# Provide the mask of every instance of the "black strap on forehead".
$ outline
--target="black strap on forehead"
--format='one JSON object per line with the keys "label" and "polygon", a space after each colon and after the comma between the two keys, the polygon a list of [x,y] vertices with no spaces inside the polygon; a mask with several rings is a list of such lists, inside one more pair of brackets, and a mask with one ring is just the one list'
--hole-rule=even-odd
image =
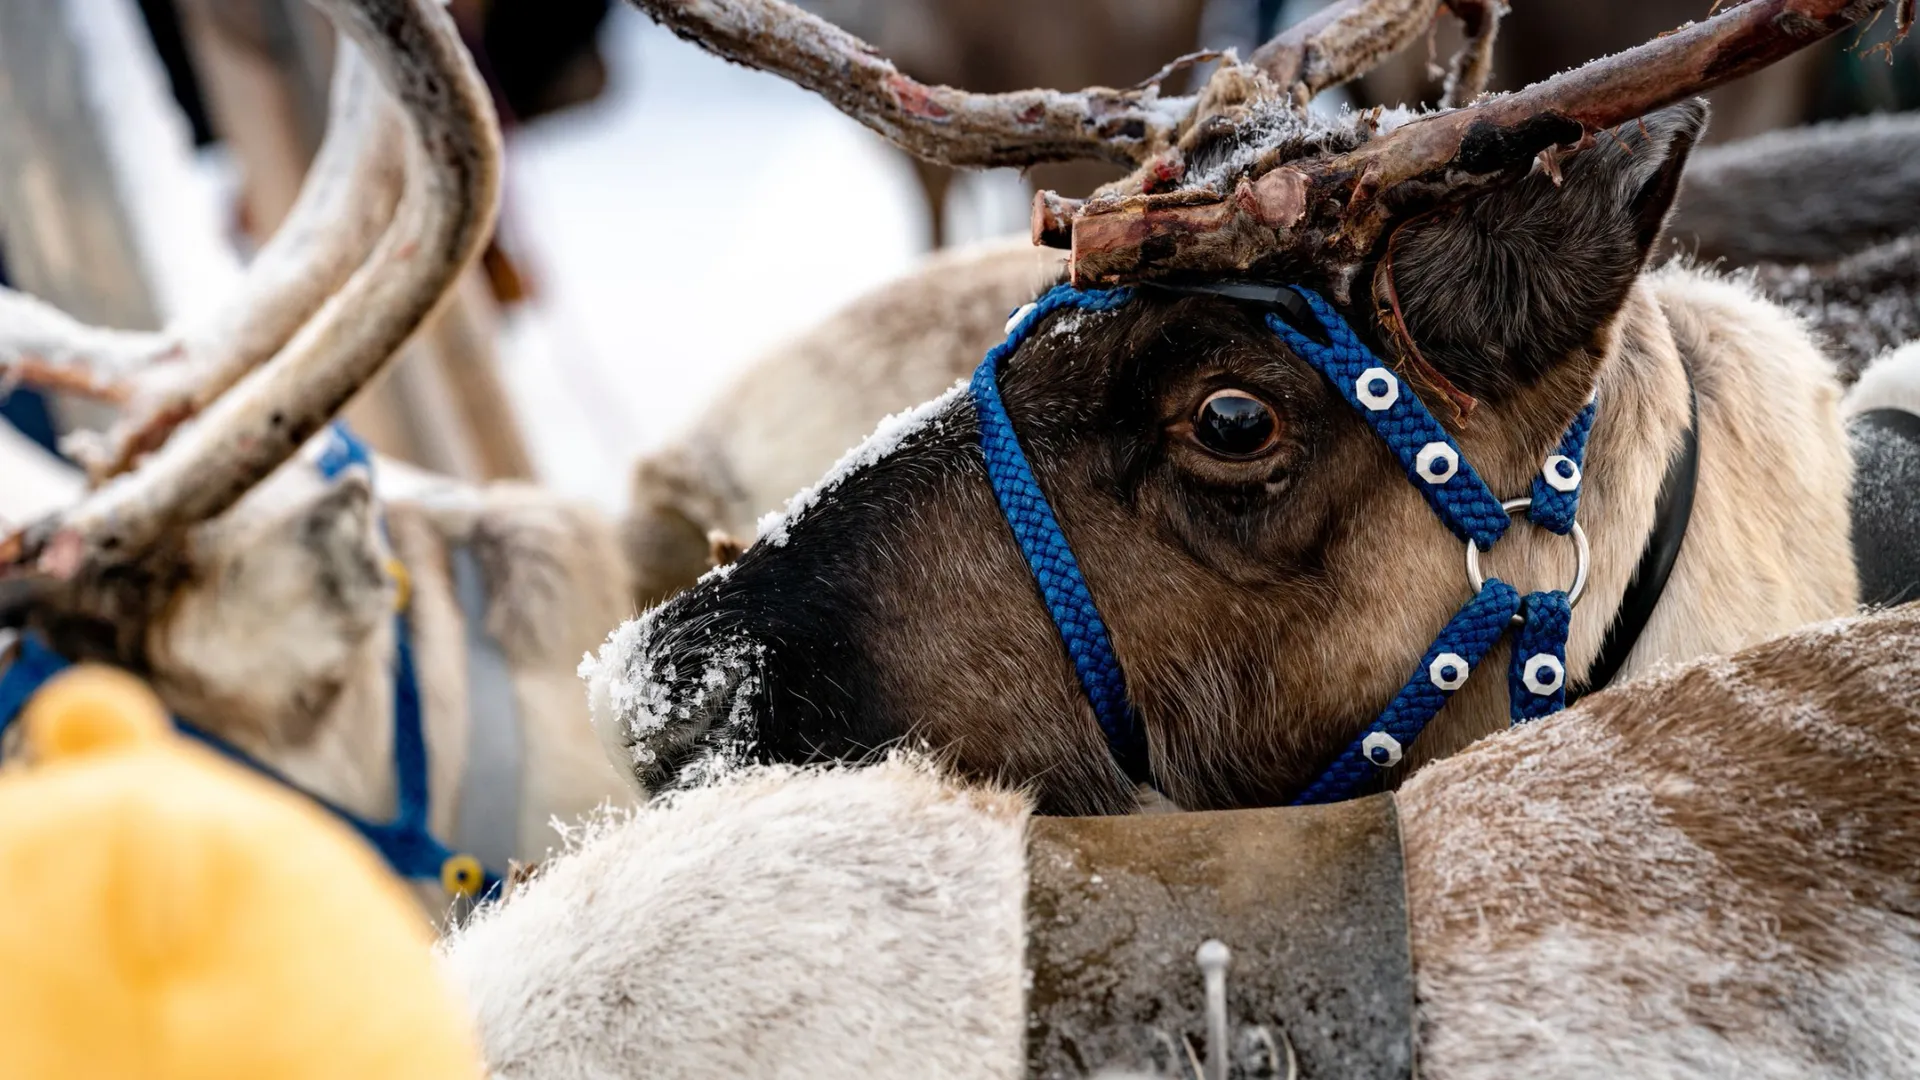
{"label": "black strap on forehead", "polygon": [[1149,287],[1157,291],[1185,295],[1211,296],[1256,304],[1277,314],[1293,328],[1319,341],[1328,341],[1327,331],[1302,295],[1289,285],[1235,280],[1209,282],[1185,283],[1152,283]]}

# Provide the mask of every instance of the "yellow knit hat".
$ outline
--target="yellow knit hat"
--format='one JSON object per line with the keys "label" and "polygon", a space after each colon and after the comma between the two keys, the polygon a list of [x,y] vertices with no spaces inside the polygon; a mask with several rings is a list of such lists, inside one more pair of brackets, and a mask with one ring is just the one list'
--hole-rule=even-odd
{"label": "yellow knit hat", "polygon": [[46,685],[24,714],[27,765],[0,770],[0,1076],[8,1080],[308,1080],[468,1080],[481,1074],[475,1040],[463,1008],[435,967],[430,930],[408,895],[361,840],[314,805],[174,735],[157,700],[132,676],[102,668],[75,668]]}

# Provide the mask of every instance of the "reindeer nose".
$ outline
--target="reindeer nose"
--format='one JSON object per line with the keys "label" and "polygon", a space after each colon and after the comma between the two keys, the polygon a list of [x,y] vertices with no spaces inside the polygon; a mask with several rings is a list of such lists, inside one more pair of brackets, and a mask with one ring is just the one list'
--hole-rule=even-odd
{"label": "reindeer nose", "polygon": [[624,747],[637,779],[650,792],[675,782],[690,765],[726,761],[751,738],[756,702],[762,688],[763,646],[750,634],[720,630],[705,619],[674,618],[677,604],[669,604],[609,643],[593,676],[595,720],[612,742]]}

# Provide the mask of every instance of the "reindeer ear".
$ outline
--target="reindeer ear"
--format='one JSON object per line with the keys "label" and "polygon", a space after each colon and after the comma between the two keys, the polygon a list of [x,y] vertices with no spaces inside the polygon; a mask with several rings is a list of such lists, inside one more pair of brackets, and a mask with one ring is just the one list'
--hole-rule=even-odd
{"label": "reindeer ear", "polygon": [[1601,134],[1588,148],[1539,166],[1522,182],[1401,227],[1376,274],[1376,289],[1383,292],[1389,278],[1399,298],[1409,333],[1425,358],[1464,391],[1478,398],[1498,399],[1537,380],[1559,362],[1594,344],[1620,309],[1668,220],[1688,155],[1706,125],[1706,104],[1691,100]]}

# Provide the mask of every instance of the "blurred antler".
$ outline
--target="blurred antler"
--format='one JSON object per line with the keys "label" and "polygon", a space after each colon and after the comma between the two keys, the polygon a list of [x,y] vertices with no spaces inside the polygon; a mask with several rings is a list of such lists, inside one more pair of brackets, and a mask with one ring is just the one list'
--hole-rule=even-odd
{"label": "blurred antler", "polygon": [[1260,175],[1242,177],[1231,194],[1192,190],[1095,199],[1071,220],[1072,274],[1078,284],[1102,284],[1172,275],[1215,275],[1249,270],[1259,263],[1311,262],[1340,278],[1364,259],[1390,220],[1513,181],[1524,174],[1541,151],[1578,144],[1585,137],[1749,73],[1897,3],[1900,35],[1911,25],[1911,0],[1750,0],[1711,19],[1514,93],[1414,120],[1345,154],[1275,165]]}
{"label": "blurred antler", "polygon": [[1024,166],[1043,162],[1094,159],[1136,164],[1169,144],[1188,109],[1161,99],[1156,80],[1132,89],[1091,88],[1070,93],[1043,89],[989,95],[923,84],[905,75],[864,42],[837,27],[782,0],[630,0],[637,7],[681,37],[736,63],[773,73],[821,95],[845,113],[906,150],[930,162],[959,167]]}
{"label": "blurred antler", "polygon": [[1467,105],[1484,92],[1492,72],[1493,52],[1500,21],[1509,11],[1505,0],[1447,0],[1447,5],[1461,22],[1466,40],[1451,62],[1439,107],[1449,109]]}
{"label": "blurred antler", "polygon": [[56,308],[29,295],[0,286],[0,393],[19,383],[97,400],[122,403],[131,395],[132,373],[178,350],[177,340],[166,334],[102,329],[83,324]]}
{"label": "blurred antler", "polygon": [[337,55],[329,129],[285,222],[250,263],[240,287],[217,308],[150,334],[89,328],[29,296],[0,289],[0,381],[10,378],[57,391],[122,403],[125,408],[108,433],[78,433],[66,447],[99,482],[130,469],[138,457],[164,443],[170,433],[279,351],[364,260],[392,218],[402,182],[404,133],[390,99],[355,48],[345,42]]}
{"label": "blurred antler", "polygon": [[249,374],[135,470],[99,488],[76,506],[0,541],[0,575],[31,570],[54,580],[70,580],[135,558],[186,527],[222,512],[290,456],[376,374],[441,301],[490,232],[499,195],[500,147],[489,97],[444,8],[435,0],[315,0],[347,37],[353,38],[406,116],[406,180],[393,220],[370,257],[270,361]]}
{"label": "blurred antler", "polygon": [[[1466,26],[1468,44],[1454,64],[1456,76],[1466,69],[1469,80],[1478,80],[1469,98],[1484,89],[1493,34],[1506,9],[1499,0],[1339,0],[1285,30],[1253,53],[1250,61],[1303,107],[1316,94],[1361,76],[1419,37],[1442,11],[1451,10]],[[1466,62],[1469,53],[1481,58],[1479,64]]]}
{"label": "blurred antler", "polygon": [[[1088,159],[1140,165],[1166,154],[1190,124],[1199,98],[1160,96],[1160,83],[1206,55],[1181,58],[1135,88],[1121,89],[1094,87],[1071,92],[1039,89],[992,95],[923,84],[902,73],[864,41],[783,0],[629,0],[679,36],[734,62],[781,76],[816,93],[906,151],[933,163],[959,167],[1027,166],[1047,162]],[[1356,77],[1419,35],[1449,0],[1344,0],[1286,32],[1254,54],[1253,65],[1304,102],[1318,91]],[[1504,7],[1498,0],[1452,0],[1471,30],[1484,26],[1487,43]],[[1255,70],[1228,62],[1235,71]]]}

